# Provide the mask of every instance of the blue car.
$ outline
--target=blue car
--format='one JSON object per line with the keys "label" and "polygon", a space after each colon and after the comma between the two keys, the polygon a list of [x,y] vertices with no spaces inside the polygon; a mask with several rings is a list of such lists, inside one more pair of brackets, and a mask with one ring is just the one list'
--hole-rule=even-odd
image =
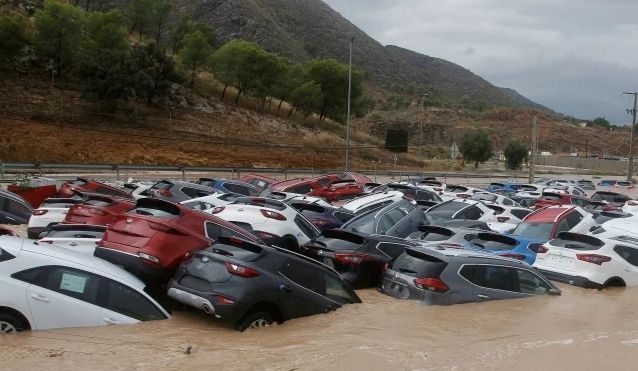
{"label": "blue car", "polygon": [[486,189],[488,192],[497,193],[505,193],[510,196],[516,193],[519,188],[521,187],[521,183],[501,182],[493,182],[488,185]]}
{"label": "blue car", "polygon": [[476,238],[470,241],[466,244],[465,248],[470,250],[486,252],[492,254],[524,261],[530,265],[535,262],[538,250],[546,240],[523,237],[512,235],[502,235],[494,233],[479,233]]}
{"label": "blue car", "polygon": [[218,190],[224,193],[231,193],[238,194],[246,196],[253,197],[259,196],[261,192],[255,187],[250,184],[234,180],[219,178],[201,178],[195,183],[202,185],[210,187]]}
{"label": "blue car", "polygon": [[323,205],[319,205],[307,200],[296,198],[285,202],[303,215],[319,229],[324,230],[338,229],[346,222],[355,217],[355,214],[345,209],[334,207],[330,207]]}

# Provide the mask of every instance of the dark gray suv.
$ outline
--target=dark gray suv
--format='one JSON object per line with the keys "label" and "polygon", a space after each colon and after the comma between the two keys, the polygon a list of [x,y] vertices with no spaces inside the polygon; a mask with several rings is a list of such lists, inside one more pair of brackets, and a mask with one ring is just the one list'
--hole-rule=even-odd
{"label": "dark gray suv", "polygon": [[387,295],[400,299],[407,299],[420,302],[427,305],[448,305],[473,302],[530,297],[543,294],[560,295],[560,290],[541,274],[525,263],[520,261],[481,253],[476,253],[455,249],[438,248],[434,249],[407,248],[405,252],[390,264],[384,273],[378,290]]}
{"label": "dark gray suv", "polygon": [[405,238],[418,229],[418,226],[424,222],[424,216],[423,211],[414,200],[403,199],[387,206],[367,212],[354,218],[343,224],[340,229],[345,230],[368,234],[378,234],[401,238]]}

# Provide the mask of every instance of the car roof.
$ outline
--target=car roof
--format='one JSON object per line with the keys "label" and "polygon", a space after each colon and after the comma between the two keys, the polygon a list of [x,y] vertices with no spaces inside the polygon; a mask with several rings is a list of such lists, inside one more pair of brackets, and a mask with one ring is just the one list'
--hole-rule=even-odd
{"label": "car roof", "polygon": [[380,200],[389,199],[396,197],[404,197],[403,193],[398,191],[388,191],[383,191],[385,192],[374,193],[360,197],[354,199],[344,204],[342,207],[348,206],[348,209],[352,208],[356,209],[368,204],[373,203]]}
{"label": "car roof", "polygon": [[[142,289],[146,286],[139,278],[119,267],[105,260],[58,246],[47,244],[41,244],[27,240],[23,240],[22,250],[28,252],[42,255],[84,266],[95,271],[109,275],[138,288]],[[0,237],[3,238],[16,238],[14,237]]]}
{"label": "car roof", "polygon": [[528,215],[524,220],[526,222],[554,222],[561,215],[565,213],[570,210],[575,209],[575,206],[552,206],[538,211],[534,213]]}
{"label": "car roof", "polygon": [[297,185],[305,183],[310,183],[314,181],[313,179],[303,178],[294,178],[292,179],[285,180],[272,184],[271,184],[270,188],[274,190],[278,190],[287,188],[294,185]]}

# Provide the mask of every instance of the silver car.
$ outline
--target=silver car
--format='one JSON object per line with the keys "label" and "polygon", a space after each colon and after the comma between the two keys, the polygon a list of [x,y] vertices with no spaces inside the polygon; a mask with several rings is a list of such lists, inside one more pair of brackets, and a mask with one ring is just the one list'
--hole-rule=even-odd
{"label": "silver car", "polygon": [[536,295],[560,295],[561,291],[546,278],[526,263],[512,259],[454,249],[440,247],[435,249],[425,248],[407,248],[405,252],[389,264],[382,277],[382,281],[378,289],[382,293],[399,299],[416,301],[426,305],[448,305],[473,302],[530,297]]}
{"label": "silver car", "polygon": [[428,225],[420,225],[417,232],[415,232],[406,238],[408,240],[418,242],[423,246],[432,247],[438,246],[462,248],[470,241],[475,238],[480,233],[490,229],[486,226],[486,230],[470,227],[459,227],[459,228]]}

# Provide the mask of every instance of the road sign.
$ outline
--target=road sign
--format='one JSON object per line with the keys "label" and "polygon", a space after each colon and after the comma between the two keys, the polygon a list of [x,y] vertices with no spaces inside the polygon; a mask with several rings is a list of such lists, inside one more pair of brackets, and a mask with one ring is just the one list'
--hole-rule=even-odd
{"label": "road sign", "polygon": [[450,155],[451,159],[455,159],[458,157],[459,151],[456,141],[454,141],[451,147],[450,151]]}

